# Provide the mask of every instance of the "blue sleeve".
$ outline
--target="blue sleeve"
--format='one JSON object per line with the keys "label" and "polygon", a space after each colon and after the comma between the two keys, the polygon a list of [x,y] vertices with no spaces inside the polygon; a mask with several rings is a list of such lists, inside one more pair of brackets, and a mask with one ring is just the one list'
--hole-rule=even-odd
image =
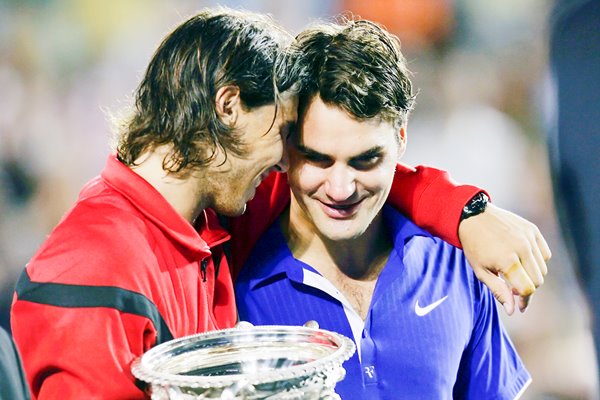
{"label": "blue sleeve", "polygon": [[474,313],[473,330],[471,338],[463,355],[453,395],[454,398],[474,399],[502,399],[511,400],[520,397],[531,381],[531,377],[522,362],[501,321],[493,295],[490,290],[472,275],[472,290]]}

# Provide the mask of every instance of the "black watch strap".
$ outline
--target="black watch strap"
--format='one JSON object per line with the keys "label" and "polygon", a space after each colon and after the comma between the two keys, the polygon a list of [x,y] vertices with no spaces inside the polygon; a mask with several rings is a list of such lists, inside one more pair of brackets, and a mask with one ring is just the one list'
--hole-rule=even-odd
{"label": "black watch strap", "polygon": [[460,219],[461,221],[465,219],[479,214],[485,211],[486,208],[489,201],[489,197],[483,192],[479,192],[479,193],[472,197],[470,201],[464,206]]}

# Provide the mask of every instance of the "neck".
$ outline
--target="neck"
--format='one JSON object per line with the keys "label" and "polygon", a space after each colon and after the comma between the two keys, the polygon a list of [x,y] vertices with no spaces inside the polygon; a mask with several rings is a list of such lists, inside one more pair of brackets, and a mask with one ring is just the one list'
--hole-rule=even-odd
{"label": "neck", "polygon": [[163,161],[168,154],[168,149],[164,146],[144,154],[136,160],[136,165],[130,168],[154,187],[183,218],[192,223],[202,211],[205,208],[202,194],[197,189],[201,186],[197,183],[199,179],[192,171],[184,176],[186,177],[181,177],[164,170],[163,165]]}

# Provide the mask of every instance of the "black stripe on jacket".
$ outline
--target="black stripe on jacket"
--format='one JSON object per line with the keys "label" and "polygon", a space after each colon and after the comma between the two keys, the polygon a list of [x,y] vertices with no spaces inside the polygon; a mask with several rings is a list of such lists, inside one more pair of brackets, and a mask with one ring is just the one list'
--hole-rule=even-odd
{"label": "black stripe on jacket", "polygon": [[142,316],[151,320],[157,331],[157,345],[174,338],[172,333],[154,303],[145,296],[137,292],[113,286],[98,286],[32,282],[25,269],[16,284],[16,292],[19,300],[67,308],[82,308],[103,307],[112,308],[127,313]]}

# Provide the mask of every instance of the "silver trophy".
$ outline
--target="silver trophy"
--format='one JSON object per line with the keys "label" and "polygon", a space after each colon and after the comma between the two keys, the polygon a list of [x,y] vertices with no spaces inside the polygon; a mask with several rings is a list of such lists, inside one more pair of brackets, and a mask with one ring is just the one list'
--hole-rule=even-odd
{"label": "silver trophy", "polygon": [[342,364],[351,357],[355,350],[354,342],[346,337],[326,330],[294,326],[248,326],[193,335],[166,342],[151,349],[133,363],[132,372],[135,377],[146,384],[152,400],[241,399],[304,400],[323,399],[332,400],[340,398],[334,391],[336,383],[344,378],[345,374]]}

